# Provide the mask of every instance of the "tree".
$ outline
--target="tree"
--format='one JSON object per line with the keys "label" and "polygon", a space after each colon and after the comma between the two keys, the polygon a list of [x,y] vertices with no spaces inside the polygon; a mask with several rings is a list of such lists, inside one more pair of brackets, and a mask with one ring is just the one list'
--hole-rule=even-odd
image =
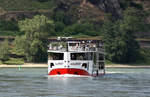
{"label": "tree", "polygon": [[65,12],[63,11],[56,11],[55,13],[54,11],[53,18],[55,21],[64,22],[65,16]]}
{"label": "tree", "polygon": [[66,26],[63,22],[55,22],[55,27],[56,35],[59,36],[57,35],[62,35],[64,33],[62,33]]}
{"label": "tree", "polygon": [[92,36],[96,36],[99,34],[95,31],[94,26],[92,23],[86,22],[82,22],[84,23],[76,23],[72,25],[65,28],[63,32],[65,36],[66,34],[66,36],[75,35],[82,34]]}
{"label": "tree", "polygon": [[19,21],[19,25],[20,31],[23,31],[27,33],[28,35],[28,33],[32,33],[32,35],[35,35],[33,34],[38,33],[38,36],[34,36],[35,37],[36,37],[40,36],[41,38],[41,34],[43,38],[44,37],[52,34],[53,32],[54,34],[54,28],[53,21],[52,20],[48,20],[48,18],[43,15],[37,15],[36,17],[35,15],[33,19],[26,19],[22,21]]}
{"label": "tree", "polygon": [[[45,16],[41,15],[42,16],[38,15],[36,16],[32,19],[26,19],[22,21],[19,21],[19,26],[20,30],[25,32],[25,34],[26,35],[22,36],[22,40],[21,40],[23,44],[21,48],[19,49],[24,52],[27,59],[27,61],[32,62],[42,62],[46,60],[47,58],[47,47],[48,43],[47,39],[49,36],[54,34],[54,28],[53,21],[49,20]],[[19,38],[18,41],[20,40]]]}
{"label": "tree", "polygon": [[115,22],[109,21],[105,22],[103,26],[103,38],[106,51],[108,53],[107,56],[108,59],[114,62],[122,62],[120,63],[134,62],[137,58],[139,54],[139,48],[140,48],[138,43],[135,39],[134,33],[137,31],[141,30],[139,29],[142,23],[141,22],[140,17],[139,17],[135,15],[134,14],[136,10],[134,9],[128,9],[124,12],[124,16],[122,20],[119,20]]}
{"label": "tree", "polygon": [[5,61],[9,60],[9,59],[10,55],[9,57],[10,53],[10,48],[9,41],[8,40],[4,40],[1,44],[0,42],[0,59],[1,61]]}
{"label": "tree", "polygon": [[3,31],[18,31],[18,26],[16,21],[14,21],[8,20],[10,21],[2,19],[0,21],[0,30]]}
{"label": "tree", "polygon": [[26,55],[25,52],[27,48],[26,49],[27,42],[26,44],[25,36],[17,36],[14,41],[13,44],[14,47],[13,50],[17,55],[24,55],[25,56]]}

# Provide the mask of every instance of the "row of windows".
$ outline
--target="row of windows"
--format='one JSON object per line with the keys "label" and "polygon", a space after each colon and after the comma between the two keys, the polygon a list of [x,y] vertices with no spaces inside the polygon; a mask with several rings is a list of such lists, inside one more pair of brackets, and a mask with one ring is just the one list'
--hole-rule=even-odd
{"label": "row of windows", "polygon": [[[93,60],[93,53],[71,53],[71,60]],[[50,61],[51,60],[64,60],[64,53],[49,53],[48,57]],[[99,55],[99,60],[104,60],[104,55],[100,54]]]}

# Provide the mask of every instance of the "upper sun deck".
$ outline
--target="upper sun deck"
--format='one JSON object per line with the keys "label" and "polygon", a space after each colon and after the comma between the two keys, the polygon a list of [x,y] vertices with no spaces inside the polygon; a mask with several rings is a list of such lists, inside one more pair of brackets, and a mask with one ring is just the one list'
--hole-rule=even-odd
{"label": "upper sun deck", "polygon": [[65,51],[72,52],[104,52],[103,45],[103,41],[102,43],[101,39],[93,39],[77,38],[73,38],[67,37],[63,38],[65,37],[59,38],[61,37],[57,38],[49,39],[50,44],[48,46],[48,52],[67,52]]}

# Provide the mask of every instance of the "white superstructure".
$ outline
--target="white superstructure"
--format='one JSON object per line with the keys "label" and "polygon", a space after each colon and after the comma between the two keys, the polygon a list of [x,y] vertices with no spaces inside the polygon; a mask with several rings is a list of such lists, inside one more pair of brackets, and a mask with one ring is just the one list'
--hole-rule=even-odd
{"label": "white superstructure", "polygon": [[97,76],[103,74],[105,74],[105,53],[103,48],[103,44],[101,40],[78,39],[68,38],[69,39],[63,38],[60,38],[56,39],[50,39],[50,43],[48,47],[49,47],[48,52],[48,75],[64,75],[68,74],[72,75],[89,76]]}

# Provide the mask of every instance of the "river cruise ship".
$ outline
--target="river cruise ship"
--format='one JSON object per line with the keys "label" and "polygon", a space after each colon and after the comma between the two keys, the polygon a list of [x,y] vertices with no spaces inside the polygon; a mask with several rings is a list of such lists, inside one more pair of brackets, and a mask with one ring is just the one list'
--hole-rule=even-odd
{"label": "river cruise ship", "polygon": [[105,54],[103,46],[103,41],[102,43],[101,39],[86,39],[82,38],[78,39],[70,37],[59,37],[55,39],[49,39],[50,43],[48,46],[48,75],[52,76],[59,75],[67,75],[86,76],[97,76],[105,74]]}

